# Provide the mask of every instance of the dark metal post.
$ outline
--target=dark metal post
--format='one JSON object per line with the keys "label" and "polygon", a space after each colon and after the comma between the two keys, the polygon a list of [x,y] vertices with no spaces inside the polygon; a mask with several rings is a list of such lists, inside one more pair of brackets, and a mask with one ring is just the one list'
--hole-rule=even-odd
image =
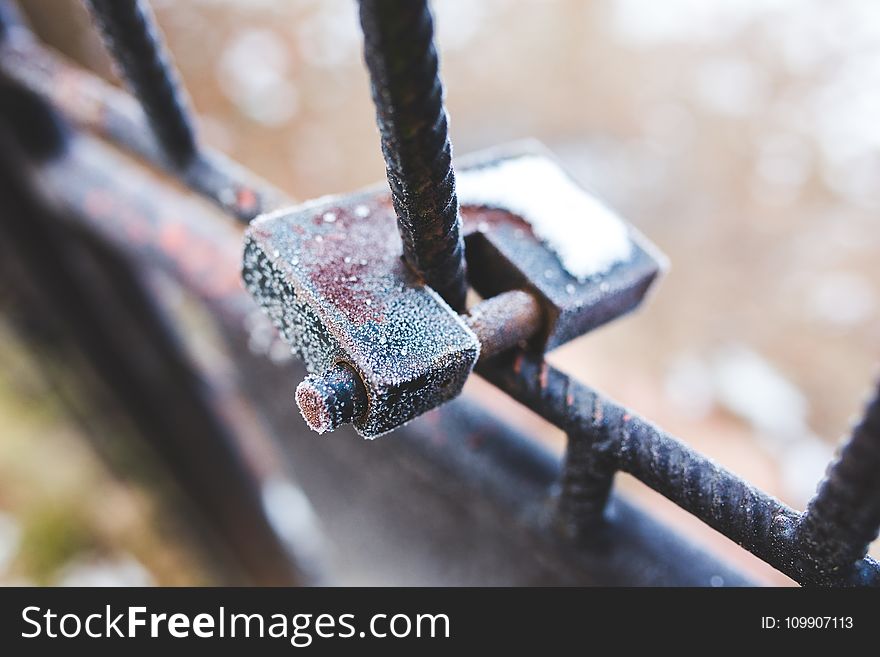
{"label": "dark metal post", "polygon": [[188,164],[196,157],[197,145],[195,133],[189,114],[188,102],[177,81],[177,74],[164,46],[149,6],[143,0],[88,0],[105,38],[108,47],[121,68],[124,77],[140,101],[152,127],[167,157],[178,167]]}
{"label": "dark metal post", "polygon": [[365,59],[370,73],[388,179],[407,261],[414,270],[458,312],[464,309],[466,290],[464,253],[446,113],[443,103],[443,89],[438,73],[438,57],[433,42],[433,20],[426,0],[399,2],[392,0],[360,0],[360,18],[365,40]]}

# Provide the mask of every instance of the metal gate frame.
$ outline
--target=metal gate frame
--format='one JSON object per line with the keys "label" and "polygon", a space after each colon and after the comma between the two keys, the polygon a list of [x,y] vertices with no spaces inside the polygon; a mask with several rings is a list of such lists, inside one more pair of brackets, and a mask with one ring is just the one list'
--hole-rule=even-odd
{"label": "metal gate frame", "polygon": [[[7,4],[0,5],[0,69],[2,80],[0,199],[4,202],[1,251],[14,284],[39,322],[50,324],[65,345],[81,357],[163,458],[247,581],[272,584],[330,582],[370,571],[378,582],[429,583],[696,585],[749,583],[746,578],[694,547],[611,491],[615,471],[626,471],[797,582],[808,585],[880,585],[880,564],[865,555],[880,526],[880,403],[875,397],[804,513],[792,510],[611,400],[530,355],[514,351],[480,366],[478,374],[567,433],[568,447],[563,462],[485,411],[468,394],[376,442],[361,441],[350,432],[326,440],[307,435],[286,391],[302,374],[297,363],[273,364],[247,347],[255,306],[239,284],[240,224],[263,211],[291,203],[282,193],[195,140],[186,102],[177,90],[174,71],[146,5],[135,0],[108,2],[90,2],[110,38],[111,48],[138,100],[73,66],[35,42]],[[215,324],[232,367],[216,369],[198,362],[155,277],[161,274],[200,302]],[[318,525],[332,548],[324,552],[309,539]],[[300,487],[316,506],[316,521],[300,498]],[[280,515],[276,498],[288,505]]]}

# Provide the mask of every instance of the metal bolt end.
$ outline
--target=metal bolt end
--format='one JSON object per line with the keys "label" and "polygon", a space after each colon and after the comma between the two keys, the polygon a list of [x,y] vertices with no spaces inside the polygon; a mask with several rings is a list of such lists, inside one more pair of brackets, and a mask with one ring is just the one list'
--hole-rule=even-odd
{"label": "metal bolt end", "polygon": [[360,377],[349,365],[338,363],[323,373],[316,375],[310,375],[300,383],[296,390],[295,396],[296,402],[305,421],[312,430],[320,434],[332,431],[344,424],[350,423],[367,411],[367,395]]}

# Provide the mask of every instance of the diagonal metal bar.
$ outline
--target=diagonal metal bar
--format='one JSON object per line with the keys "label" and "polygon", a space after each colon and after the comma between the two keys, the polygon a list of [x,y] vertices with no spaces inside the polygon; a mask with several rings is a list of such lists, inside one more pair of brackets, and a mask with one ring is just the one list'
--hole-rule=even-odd
{"label": "diagonal metal bar", "polygon": [[122,71],[123,76],[142,104],[166,156],[176,165],[183,166],[194,160],[198,150],[196,135],[190,116],[188,101],[178,82],[178,75],[165,48],[151,10],[145,0],[87,0],[100,26],[108,47]]}
{"label": "diagonal metal bar", "polygon": [[835,571],[846,568],[866,555],[870,543],[877,538],[880,530],[880,392],[876,392],[867,407],[863,418],[854,429],[851,438],[842,448],[838,459],[830,466],[826,477],[804,515],[798,532],[818,570]]}
{"label": "diagonal metal bar", "polygon": [[[539,357],[528,356],[520,352],[503,356],[480,365],[477,371],[485,378],[537,413],[568,432],[579,452],[576,458],[589,464],[576,474],[580,490],[564,489],[563,495],[579,494],[578,506],[591,516],[580,521],[592,522],[607,497],[608,473],[616,469],[627,472],[774,567],[802,584],[823,585],[880,585],[880,564],[868,557],[853,561],[832,574],[817,572],[796,532],[801,515],[627,410],[550,366]],[[575,501],[562,498],[560,507],[575,506]]]}
{"label": "diagonal metal bar", "polygon": [[0,44],[0,69],[23,85],[51,100],[76,126],[96,133],[152,164],[182,179],[190,188],[215,203],[243,223],[247,223],[258,214],[293,202],[284,193],[220,153],[209,148],[202,148],[195,159],[183,170],[166,158],[137,101],[128,93],[69,63],[56,53],[47,50],[29,38],[17,38],[11,33],[10,38]]}
{"label": "diagonal metal bar", "polygon": [[443,89],[438,73],[438,57],[433,41],[433,20],[426,0],[414,0],[403,3],[392,0],[360,0],[360,18],[364,36],[365,58],[372,82],[372,91],[390,188],[407,263],[458,312],[464,309],[466,290],[464,251],[446,113],[443,103]]}

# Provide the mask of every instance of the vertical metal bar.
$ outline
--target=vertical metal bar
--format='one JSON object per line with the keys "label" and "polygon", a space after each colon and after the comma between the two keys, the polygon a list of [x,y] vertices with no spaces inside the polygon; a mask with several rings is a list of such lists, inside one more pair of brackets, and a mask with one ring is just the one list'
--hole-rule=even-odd
{"label": "vertical metal bar", "polygon": [[877,538],[880,530],[880,389],[866,408],[864,417],[854,429],[851,438],[843,447],[837,460],[830,466],[826,476],[804,515],[798,529],[798,534],[811,558],[820,570],[835,570],[848,567],[866,555],[870,543]]}
{"label": "vertical metal bar", "polygon": [[[604,513],[612,487],[614,469],[597,454],[593,440],[581,433],[569,433],[561,477],[561,488],[557,505],[559,521],[564,532],[575,540],[588,540],[591,534],[604,519]],[[600,435],[604,429],[599,428]]]}
{"label": "vertical metal bar", "polygon": [[562,477],[562,488],[558,504],[559,518],[565,531],[573,536],[582,538],[600,522],[611,490],[615,468],[610,427],[613,420],[605,411],[600,399],[588,389],[573,382],[569,378],[540,359],[527,357],[521,353],[499,356],[478,366],[478,373],[515,399],[567,432],[569,438]]}
{"label": "vertical metal bar", "polygon": [[360,0],[360,18],[365,40],[365,58],[372,82],[372,91],[390,188],[407,261],[414,270],[457,311],[463,311],[466,292],[464,252],[448,128],[447,114],[443,104],[443,90],[438,71],[438,57],[433,41],[433,20],[426,0],[399,2],[392,0]]}
{"label": "vertical metal bar", "polygon": [[101,28],[108,47],[122,70],[122,74],[140,101],[156,136],[169,160],[177,166],[184,166],[194,160],[197,153],[197,142],[185,94],[180,88],[177,74],[166,50],[148,4],[141,0],[87,0]]}

